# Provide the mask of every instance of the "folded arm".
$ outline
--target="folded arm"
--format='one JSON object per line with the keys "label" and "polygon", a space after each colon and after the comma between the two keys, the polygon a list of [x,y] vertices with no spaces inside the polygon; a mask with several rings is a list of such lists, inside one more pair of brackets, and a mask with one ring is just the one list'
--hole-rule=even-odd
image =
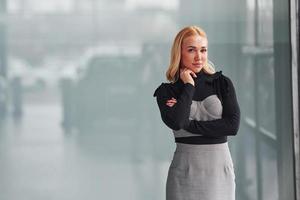
{"label": "folded arm", "polygon": [[223,85],[222,105],[223,107],[222,117],[223,118],[209,121],[201,121],[193,120],[189,121],[184,128],[186,131],[196,134],[200,134],[206,136],[214,136],[212,137],[221,136],[236,135],[238,131],[240,122],[240,110],[236,96],[235,90],[233,84],[229,78],[224,78],[223,84],[226,84],[226,87]]}
{"label": "folded arm", "polygon": [[[157,101],[160,111],[163,122],[170,128],[174,130],[178,130],[183,128],[188,122],[189,124],[189,119],[190,107],[192,103],[193,94],[195,89],[193,85],[189,83],[185,83],[183,87],[181,93],[176,97],[174,92],[169,88],[167,84],[163,84],[155,91],[154,96],[156,96]],[[169,99],[176,98],[176,103],[171,106],[166,104]]]}

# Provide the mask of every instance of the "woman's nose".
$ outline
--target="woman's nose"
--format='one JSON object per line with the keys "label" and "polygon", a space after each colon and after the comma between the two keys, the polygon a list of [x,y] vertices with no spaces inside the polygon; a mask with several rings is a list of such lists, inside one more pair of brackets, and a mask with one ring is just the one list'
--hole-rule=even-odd
{"label": "woman's nose", "polygon": [[201,57],[199,52],[196,52],[194,60],[195,59],[196,60],[200,60]]}

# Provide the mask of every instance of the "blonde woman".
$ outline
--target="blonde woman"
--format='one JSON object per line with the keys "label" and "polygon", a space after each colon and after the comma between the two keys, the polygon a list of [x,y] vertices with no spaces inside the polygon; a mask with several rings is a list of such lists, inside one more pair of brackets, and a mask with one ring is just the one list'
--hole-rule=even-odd
{"label": "blonde woman", "polygon": [[176,149],[168,173],[166,191],[166,200],[235,200],[235,177],[233,164],[227,141],[227,136],[232,136],[237,134],[239,128],[240,118],[240,111],[236,96],[234,87],[230,79],[221,73],[221,71],[216,72],[208,60],[208,42],[206,34],[202,29],[196,26],[190,26],[182,29],[176,36],[172,46],[170,64],[165,75],[170,83],[163,83],[156,89],[155,94],[163,122],[173,131],[175,137]]}

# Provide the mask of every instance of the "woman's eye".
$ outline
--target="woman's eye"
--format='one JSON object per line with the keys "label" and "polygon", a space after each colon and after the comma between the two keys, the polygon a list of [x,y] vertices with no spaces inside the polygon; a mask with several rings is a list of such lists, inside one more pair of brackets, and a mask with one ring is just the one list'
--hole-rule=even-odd
{"label": "woman's eye", "polygon": [[188,52],[191,52],[195,49],[188,49]]}

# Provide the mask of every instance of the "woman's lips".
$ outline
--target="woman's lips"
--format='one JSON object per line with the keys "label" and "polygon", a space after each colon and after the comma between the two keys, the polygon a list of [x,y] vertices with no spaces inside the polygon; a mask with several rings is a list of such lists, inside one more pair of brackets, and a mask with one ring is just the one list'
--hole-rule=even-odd
{"label": "woman's lips", "polygon": [[203,65],[199,63],[194,63],[193,66],[197,67],[201,67]]}

